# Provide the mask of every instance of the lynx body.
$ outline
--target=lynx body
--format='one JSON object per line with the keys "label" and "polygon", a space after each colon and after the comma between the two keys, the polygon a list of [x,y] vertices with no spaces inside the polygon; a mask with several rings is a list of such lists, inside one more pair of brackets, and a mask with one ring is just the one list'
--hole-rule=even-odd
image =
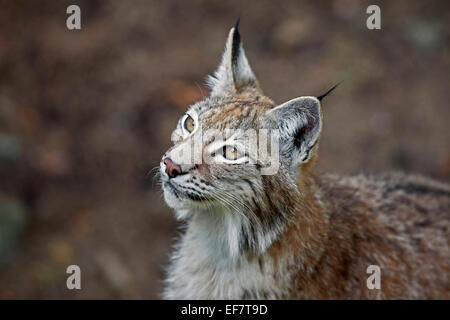
{"label": "lynx body", "polygon": [[[321,97],[301,97],[277,106],[263,94],[246,58],[237,26],[230,30],[222,60],[214,76],[209,78],[211,93],[208,98],[191,106],[182,118],[172,135],[173,147],[168,150],[161,160],[161,176],[165,200],[175,211],[177,218],[185,222],[185,229],[172,255],[164,295],[168,299],[347,299],[450,298],[450,253],[449,249],[450,205],[450,189],[448,185],[418,176],[408,176],[396,173],[375,177],[356,176],[342,178],[335,176],[315,177],[311,171],[316,157],[322,124]],[[275,129],[279,139],[279,167],[275,174],[261,174],[263,165],[241,148],[247,129]],[[178,158],[178,150],[186,148],[199,137],[204,141],[197,162],[185,163]],[[240,129],[241,135],[226,136],[220,141],[199,136],[206,130]],[[369,289],[367,267],[378,265],[381,273],[381,289]]]}

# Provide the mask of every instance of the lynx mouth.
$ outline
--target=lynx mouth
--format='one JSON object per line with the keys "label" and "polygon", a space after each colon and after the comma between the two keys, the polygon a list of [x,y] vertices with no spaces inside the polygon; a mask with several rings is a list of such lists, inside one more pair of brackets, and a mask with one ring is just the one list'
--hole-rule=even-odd
{"label": "lynx mouth", "polygon": [[[164,182],[164,187],[166,187],[170,189],[170,191],[174,194],[176,198],[182,201],[185,200],[189,200],[197,202],[201,202],[209,200],[208,199],[208,198],[204,196],[190,191],[186,188],[181,187],[183,186],[178,187],[178,186],[174,184],[169,180]],[[179,190],[181,189],[187,189],[185,190]]]}

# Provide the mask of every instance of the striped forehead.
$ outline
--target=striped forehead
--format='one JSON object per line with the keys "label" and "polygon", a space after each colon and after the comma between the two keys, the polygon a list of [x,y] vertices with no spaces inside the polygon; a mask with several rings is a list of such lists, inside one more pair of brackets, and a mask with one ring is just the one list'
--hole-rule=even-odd
{"label": "striped forehead", "polygon": [[226,129],[224,128],[235,129],[237,128],[242,129],[256,127],[258,117],[262,113],[264,108],[255,104],[238,102],[234,102],[211,108],[200,115],[200,121],[203,127],[205,128]]}

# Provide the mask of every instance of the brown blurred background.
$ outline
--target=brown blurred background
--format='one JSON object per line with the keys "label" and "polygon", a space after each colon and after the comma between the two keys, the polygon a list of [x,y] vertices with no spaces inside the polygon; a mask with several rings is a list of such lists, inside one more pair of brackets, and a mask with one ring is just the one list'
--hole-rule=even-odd
{"label": "brown blurred background", "polygon": [[[374,1],[276,1],[262,0],[243,4],[239,1],[37,1],[0,1],[0,299],[40,298],[160,298],[165,265],[178,230],[173,215],[164,204],[158,184],[149,173],[170,144],[170,135],[179,117],[189,104],[208,94],[203,80],[218,64],[229,28],[241,17],[241,32],[248,58],[266,93],[279,103],[301,95],[318,95],[340,80],[345,82],[324,102],[324,128],[317,171],[344,174],[398,170],[420,173],[445,181],[450,179],[449,121],[450,21],[450,3],[443,1],[375,1],[381,8],[382,30],[371,31],[366,28],[366,7]],[[82,14],[82,31],[69,31],[66,27],[66,9],[69,4],[79,4]],[[82,290],[67,291],[65,269],[70,264],[80,265],[82,272]]]}

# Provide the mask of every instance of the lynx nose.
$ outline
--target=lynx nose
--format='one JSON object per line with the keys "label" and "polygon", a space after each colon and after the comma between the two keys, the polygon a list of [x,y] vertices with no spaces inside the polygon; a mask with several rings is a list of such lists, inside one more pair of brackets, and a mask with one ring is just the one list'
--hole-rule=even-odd
{"label": "lynx nose", "polygon": [[163,162],[166,166],[166,173],[170,176],[168,177],[173,178],[182,173],[181,167],[173,162],[170,158],[165,158],[163,161]]}

